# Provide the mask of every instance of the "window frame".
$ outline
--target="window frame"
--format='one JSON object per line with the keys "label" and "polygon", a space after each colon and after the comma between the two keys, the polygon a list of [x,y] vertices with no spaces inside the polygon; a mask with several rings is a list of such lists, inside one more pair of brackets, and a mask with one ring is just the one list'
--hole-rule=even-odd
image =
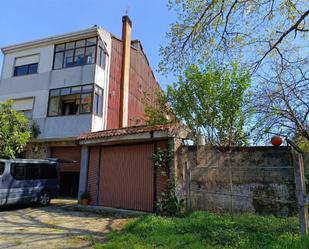
{"label": "window frame", "polygon": [[1,177],[4,173],[6,168],[6,163],[4,162],[0,162],[0,175]]}
{"label": "window frame", "polygon": [[[36,63],[32,63],[18,66],[14,66],[13,75],[13,77],[17,77],[29,75],[37,74],[38,72],[39,63],[38,62]],[[17,68],[21,68],[22,67],[26,67],[27,69],[27,73],[23,74],[16,74],[16,70]],[[29,70],[30,66],[34,66],[32,65],[37,65],[36,70],[36,72],[30,73],[29,74]]]}
{"label": "window frame", "polygon": [[[94,109],[94,94],[95,88],[97,85],[93,83],[92,84],[76,85],[68,87],[57,88],[51,89],[49,91],[48,103],[47,110],[47,117],[64,117],[68,116],[85,115],[93,114],[94,112],[93,107]],[[61,115],[59,115],[59,109],[58,111],[58,115],[51,115],[49,114],[50,102],[50,98],[53,97],[58,97],[72,95],[75,95],[78,94],[80,95],[80,102],[79,106],[80,106],[79,110],[77,114]],[[90,93],[91,95],[91,99],[92,99],[91,103],[90,112],[81,112],[81,108],[82,104],[81,102],[83,93],[84,94],[88,94]],[[61,90],[66,88],[70,88],[70,94],[66,95],[61,95]],[[72,94],[72,89],[76,87],[81,87],[81,89],[80,93],[74,93]],[[86,86],[92,86],[92,90],[83,92],[83,87],[85,87]],[[60,95],[55,95],[51,96],[51,92],[57,90],[58,90],[59,94]]]}
{"label": "window frame", "polygon": [[[104,107],[104,89],[99,86],[95,84],[94,88],[93,99],[93,114],[99,117],[103,117]],[[99,112],[99,108],[100,98],[101,96],[102,104],[101,113]],[[101,92],[101,94],[100,95],[98,91],[96,91],[96,87],[97,89],[98,87]],[[95,97],[98,96],[97,99],[97,103],[95,103]],[[95,111],[95,108],[97,108],[97,111]]]}
{"label": "window frame", "polygon": [[[26,181],[45,180],[50,180],[57,179],[58,177],[57,165],[52,163],[29,163],[15,162],[10,164],[10,173],[13,178],[17,181]],[[24,170],[23,178],[16,178],[15,173],[15,166],[22,167]],[[29,170],[32,167],[36,167],[37,173],[36,177],[30,177]],[[45,175],[49,175],[46,172],[50,174],[53,170],[53,177],[42,177],[43,175],[42,171],[43,172],[42,168],[46,167],[47,171],[46,170]]]}
{"label": "window frame", "polygon": [[[82,39],[75,40],[63,43],[55,44],[54,46],[53,65],[52,69],[54,70],[58,70],[75,67],[80,66],[88,65],[92,64],[96,64],[97,59],[97,55],[98,41],[99,41],[98,36],[91,36],[93,37],[89,37]],[[84,57],[86,53],[86,48],[88,48],[89,47],[95,47],[94,60],[94,62],[92,63],[76,64],[75,66],[75,58],[76,50],[79,49],[83,48],[84,50]],[[73,60],[72,66],[65,67],[65,52],[67,51],[73,51],[73,55],[72,62]],[[62,60],[62,67],[58,68],[55,68],[55,62],[56,54],[58,54],[59,53],[63,53]],[[94,38],[96,39],[96,43],[91,45],[87,45],[87,40],[92,39]],[[85,40],[84,46],[82,46],[76,47],[76,43],[81,41]],[[66,44],[67,44],[74,42],[74,47],[72,48],[66,49]],[[62,45],[64,46],[63,50],[57,51],[56,52],[56,47]]]}

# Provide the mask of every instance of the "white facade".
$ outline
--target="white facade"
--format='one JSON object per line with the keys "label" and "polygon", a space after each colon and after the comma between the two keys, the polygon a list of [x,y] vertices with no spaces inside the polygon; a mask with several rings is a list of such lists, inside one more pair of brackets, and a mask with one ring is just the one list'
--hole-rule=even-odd
{"label": "white facade", "polygon": [[[37,140],[57,140],[74,138],[84,132],[97,131],[106,128],[108,91],[109,71],[111,47],[111,34],[97,26],[89,29],[48,38],[2,48],[4,54],[4,58],[1,77],[0,78],[0,102],[11,99],[15,101],[13,107],[19,111],[28,111],[32,100],[32,118],[39,124],[41,133]],[[97,115],[93,113],[52,116],[48,116],[48,110],[50,90],[52,89],[84,85],[95,84],[103,89],[102,115]],[[105,69],[94,63],[53,70],[55,44],[59,44],[94,37],[99,37],[105,46],[105,50],[107,54]],[[14,69],[19,66],[28,65],[38,62],[37,73],[19,76],[14,76]]]}

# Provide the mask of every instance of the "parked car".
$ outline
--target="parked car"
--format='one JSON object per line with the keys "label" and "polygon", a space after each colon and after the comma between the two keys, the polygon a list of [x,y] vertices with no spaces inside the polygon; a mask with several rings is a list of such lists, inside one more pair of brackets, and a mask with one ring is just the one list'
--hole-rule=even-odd
{"label": "parked car", "polygon": [[47,206],[50,202],[52,198],[56,198],[59,193],[58,170],[58,165],[57,161],[49,160],[36,160],[22,159],[10,160],[0,159],[0,206],[14,204],[29,203],[34,202],[41,206]]}

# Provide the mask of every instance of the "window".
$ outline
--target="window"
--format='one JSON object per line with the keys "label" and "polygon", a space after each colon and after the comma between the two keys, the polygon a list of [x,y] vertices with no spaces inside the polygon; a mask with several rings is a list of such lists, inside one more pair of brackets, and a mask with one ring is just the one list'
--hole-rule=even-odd
{"label": "window", "polygon": [[58,177],[57,172],[56,164],[51,164],[45,163],[41,164],[35,163],[13,163],[11,166],[11,173],[13,177],[17,180],[26,180],[47,179],[55,179]]}
{"label": "window", "polygon": [[25,164],[14,163],[12,164],[11,165],[11,173],[13,177],[17,180],[25,180]]}
{"label": "window", "polygon": [[73,115],[87,113],[91,113],[92,111],[93,84],[89,85],[77,86],[63,88],[55,89],[50,90],[48,116],[58,116]]}
{"label": "window", "polygon": [[5,167],[5,163],[1,162],[0,163],[0,176],[4,173]]}
{"label": "window", "polygon": [[104,70],[106,65],[107,54],[105,50],[100,46],[99,45],[97,52],[98,53],[97,56],[97,64],[103,68]]}
{"label": "window", "polygon": [[56,69],[66,68],[74,66],[78,66],[88,64],[95,63],[95,57],[97,42],[97,38],[96,37],[92,38],[86,39],[60,44],[55,46],[54,59],[54,64],[53,68]]}
{"label": "window", "polygon": [[103,89],[97,86],[95,86],[94,103],[94,114],[99,115],[97,116],[102,116],[103,112]]}
{"label": "window", "polygon": [[30,64],[19,66],[15,66],[14,72],[14,76],[19,76],[33,74],[37,73],[38,67],[38,63],[33,63],[35,64]]}
{"label": "window", "polygon": [[40,179],[57,179],[58,176],[57,171],[56,164],[41,164],[40,167]]}
{"label": "window", "polygon": [[34,101],[34,97],[26,97],[28,98],[14,99],[13,102],[13,109],[20,112],[24,113],[25,116],[30,120],[32,119],[33,115],[33,109]]}
{"label": "window", "polygon": [[41,165],[37,164],[27,164],[29,165],[25,165],[26,169],[26,178],[24,179],[28,180],[32,180],[39,179],[40,177],[40,170],[39,166]]}

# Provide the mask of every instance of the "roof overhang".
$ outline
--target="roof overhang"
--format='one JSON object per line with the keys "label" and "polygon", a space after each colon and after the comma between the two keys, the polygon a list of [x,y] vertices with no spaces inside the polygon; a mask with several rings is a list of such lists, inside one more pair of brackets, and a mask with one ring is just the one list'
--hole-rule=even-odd
{"label": "roof overhang", "polygon": [[14,52],[21,51],[21,50],[34,48],[42,46],[53,45],[51,44],[66,42],[78,39],[88,38],[87,37],[99,35],[99,31],[100,27],[96,26],[90,28],[81,30],[80,31],[72,32],[54,36],[51,36],[46,38],[18,44],[2,47],[1,49],[4,54],[6,54],[10,52]]}
{"label": "roof overhang", "polygon": [[174,138],[186,138],[188,133],[181,126],[172,124],[166,124],[168,125],[145,126],[139,126],[116,129],[107,130],[96,132],[82,134],[78,139],[80,145],[101,145],[120,144],[142,142],[149,142],[161,140],[166,140]]}

